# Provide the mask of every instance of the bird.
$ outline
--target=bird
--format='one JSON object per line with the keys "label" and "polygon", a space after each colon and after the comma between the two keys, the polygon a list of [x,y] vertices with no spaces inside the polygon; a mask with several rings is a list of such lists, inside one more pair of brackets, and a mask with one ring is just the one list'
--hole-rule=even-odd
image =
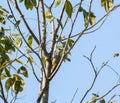
{"label": "bird", "polygon": [[62,54],[62,50],[58,50],[58,52],[53,56],[52,61],[52,70],[53,72],[56,68],[61,58]]}

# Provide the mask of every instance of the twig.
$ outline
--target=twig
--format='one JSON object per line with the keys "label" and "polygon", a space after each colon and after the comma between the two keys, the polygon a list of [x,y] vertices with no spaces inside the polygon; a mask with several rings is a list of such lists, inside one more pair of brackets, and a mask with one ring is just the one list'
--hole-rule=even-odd
{"label": "twig", "polygon": [[120,86],[120,84],[118,84],[114,86],[109,90],[102,96],[91,101],[89,102],[92,103],[95,101],[99,100],[103,98],[113,91],[113,90],[119,86]]}
{"label": "twig", "polygon": [[33,37],[37,44],[39,45],[39,42],[37,38],[30,28],[24,17],[24,16],[21,11],[18,5],[16,0],[15,1],[15,7],[18,11],[23,21],[29,32]]}
{"label": "twig", "polygon": [[73,101],[78,91],[78,88],[77,88],[74,94],[70,103],[73,103]]}
{"label": "twig", "polygon": [[1,98],[3,99],[4,103],[8,103],[5,97],[3,86],[1,79],[0,82],[0,86]]}
{"label": "twig", "polygon": [[84,56],[87,60],[88,58],[88,62],[89,61],[91,65],[95,75],[97,75],[97,73],[93,62],[92,61],[93,54],[96,48],[96,46],[95,46],[90,55],[90,57]]}

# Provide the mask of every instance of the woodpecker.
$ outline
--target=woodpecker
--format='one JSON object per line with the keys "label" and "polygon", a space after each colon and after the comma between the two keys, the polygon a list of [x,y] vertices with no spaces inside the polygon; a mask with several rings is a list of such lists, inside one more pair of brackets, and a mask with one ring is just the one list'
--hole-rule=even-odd
{"label": "woodpecker", "polygon": [[61,58],[62,52],[62,50],[58,50],[58,51],[54,57],[52,59],[52,70],[54,71],[56,68]]}

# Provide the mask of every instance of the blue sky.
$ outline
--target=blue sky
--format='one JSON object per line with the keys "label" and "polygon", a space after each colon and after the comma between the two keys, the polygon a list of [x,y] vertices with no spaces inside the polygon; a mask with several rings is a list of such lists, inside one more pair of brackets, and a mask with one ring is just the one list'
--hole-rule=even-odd
{"label": "blue sky", "polygon": [[[79,103],[81,98],[86,90],[88,89],[93,78],[93,74],[90,63],[89,64],[88,60],[83,57],[83,55],[89,56],[95,45],[96,45],[96,49],[94,53],[93,58],[96,68],[100,67],[103,61],[106,61],[112,57],[116,52],[120,53],[120,26],[119,28],[120,22],[120,18],[119,20],[120,14],[120,8],[119,8],[109,15],[108,19],[106,21],[102,27],[97,31],[93,33],[86,35],[83,36],[72,51],[71,60],[71,62],[64,62],[60,70],[51,82],[50,91],[50,102],[56,100],[56,103],[70,103],[71,99],[74,94],[76,89],[78,88],[78,91],[74,100],[73,103]],[[94,87],[85,100],[84,103],[91,98],[92,94],[90,93],[98,93],[101,95],[106,91],[110,89],[116,82],[117,78],[116,74],[108,68],[106,67],[101,73],[97,80]],[[20,94],[20,99],[18,99],[16,103],[25,103],[29,102],[30,103],[34,103],[36,99],[37,95],[38,85],[36,85],[36,81],[34,80],[32,75],[27,79],[25,79],[27,86],[25,90],[25,92]],[[92,9],[95,13],[98,20],[105,12],[103,8],[100,8],[100,6],[97,1],[93,0],[95,1]],[[116,58],[112,58],[109,64],[119,73],[120,73],[120,57]],[[116,91],[119,95],[120,88],[116,88],[113,93],[107,97],[105,98],[107,99],[112,96],[113,96]],[[1,0],[0,2],[0,6],[1,4],[5,6],[4,1]],[[78,27],[74,30],[78,31],[79,29],[79,22],[77,23]],[[119,97],[117,102],[119,103],[120,98]],[[114,3],[120,2],[119,0],[116,0],[118,1]],[[71,3],[75,1],[71,0]]]}

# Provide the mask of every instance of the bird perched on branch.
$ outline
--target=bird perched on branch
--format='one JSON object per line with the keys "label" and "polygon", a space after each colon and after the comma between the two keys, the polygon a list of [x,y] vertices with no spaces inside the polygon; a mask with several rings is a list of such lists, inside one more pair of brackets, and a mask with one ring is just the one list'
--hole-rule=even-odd
{"label": "bird perched on branch", "polygon": [[58,51],[52,59],[52,70],[53,72],[56,68],[61,58],[62,54],[62,50],[58,50]]}

